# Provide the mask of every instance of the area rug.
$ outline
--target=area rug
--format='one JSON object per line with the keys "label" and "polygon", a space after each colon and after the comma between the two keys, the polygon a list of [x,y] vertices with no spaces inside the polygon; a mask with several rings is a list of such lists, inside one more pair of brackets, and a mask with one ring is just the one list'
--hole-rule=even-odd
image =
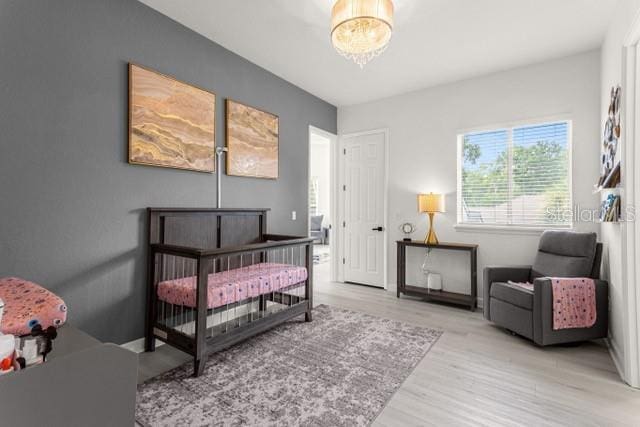
{"label": "area rug", "polygon": [[190,362],[138,386],[136,419],[142,426],[242,426],[363,426],[371,423],[443,332],[324,305],[314,308],[314,320],[309,323],[299,320],[290,321],[272,330],[210,357],[207,362],[204,374],[197,378],[191,377],[193,367]]}

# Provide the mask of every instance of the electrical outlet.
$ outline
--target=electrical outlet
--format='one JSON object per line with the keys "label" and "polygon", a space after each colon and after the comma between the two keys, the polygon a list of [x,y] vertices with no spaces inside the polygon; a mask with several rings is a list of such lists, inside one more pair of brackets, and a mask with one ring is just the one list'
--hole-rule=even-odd
{"label": "electrical outlet", "polygon": [[296,211],[292,211],[291,217],[293,221],[297,220],[297,213]]}

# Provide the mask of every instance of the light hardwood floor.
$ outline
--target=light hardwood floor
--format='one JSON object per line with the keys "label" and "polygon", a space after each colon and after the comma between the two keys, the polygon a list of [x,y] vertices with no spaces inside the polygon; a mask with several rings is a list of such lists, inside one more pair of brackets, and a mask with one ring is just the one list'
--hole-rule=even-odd
{"label": "light hardwood floor", "polygon": [[[490,425],[563,426],[614,426],[619,425],[640,426],[640,391],[630,388],[621,381],[605,346],[601,343],[587,343],[573,347],[538,348],[526,340],[512,336],[483,320],[481,313],[447,306],[432,304],[404,297],[397,299],[394,293],[362,286],[328,282],[328,263],[315,268],[315,304],[327,304],[427,327],[440,329],[445,332],[400,388],[376,420],[374,426]],[[163,345],[154,353],[140,355],[140,382],[189,360],[183,353]]]}

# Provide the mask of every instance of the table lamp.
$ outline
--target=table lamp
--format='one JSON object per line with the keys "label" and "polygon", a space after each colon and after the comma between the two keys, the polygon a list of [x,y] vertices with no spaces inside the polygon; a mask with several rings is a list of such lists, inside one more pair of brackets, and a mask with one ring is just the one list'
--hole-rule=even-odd
{"label": "table lamp", "polygon": [[430,194],[418,194],[418,209],[420,213],[427,213],[429,217],[429,230],[424,242],[427,244],[439,244],[433,227],[434,215],[438,212],[445,212],[444,207],[444,199],[442,194],[428,193]]}

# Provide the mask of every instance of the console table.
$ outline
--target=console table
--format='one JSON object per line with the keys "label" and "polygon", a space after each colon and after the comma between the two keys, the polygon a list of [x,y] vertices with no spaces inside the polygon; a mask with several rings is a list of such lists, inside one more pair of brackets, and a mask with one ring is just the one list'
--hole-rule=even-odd
{"label": "console table", "polygon": [[[408,295],[421,297],[428,301],[443,302],[467,307],[473,312],[477,306],[477,255],[478,245],[471,244],[449,243],[428,244],[421,241],[406,241],[402,240],[397,242],[397,297],[399,298],[401,293]],[[435,249],[465,251],[469,253],[470,259],[470,294],[465,294],[449,292],[442,290],[430,290],[425,287],[420,287],[406,284],[406,247],[418,247],[428,249]]]}

